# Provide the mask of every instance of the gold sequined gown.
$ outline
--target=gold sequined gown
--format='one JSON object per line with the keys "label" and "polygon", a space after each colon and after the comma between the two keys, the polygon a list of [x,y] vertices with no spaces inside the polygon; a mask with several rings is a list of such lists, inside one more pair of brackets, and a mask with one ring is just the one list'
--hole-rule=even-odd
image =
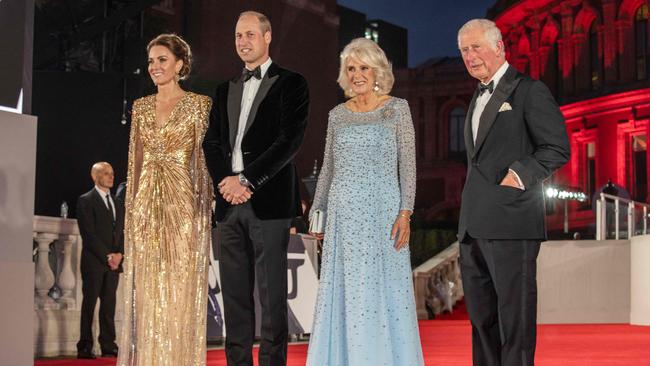
{"label": "gold sequined gown", "polygon": [[212,185],[209,178],[201,145],[207,125],[211,102],[209,97],[188,92],[181,98],[161,128],[155,125],[155,94],[134,101],[129,150],[126,204],[124,278],[124,295],[125,307],[119,341],[118,365],[159,366],[178,366],[205,365],[206,349],[207,274],[210,239]]}

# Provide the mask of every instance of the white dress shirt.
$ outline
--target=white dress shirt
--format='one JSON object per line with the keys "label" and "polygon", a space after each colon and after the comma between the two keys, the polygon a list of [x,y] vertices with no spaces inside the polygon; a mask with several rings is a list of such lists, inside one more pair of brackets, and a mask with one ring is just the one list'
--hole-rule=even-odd
{"label": "white dress shirt", "polygon": [[244,170],[243,156],[241,148],[241,144],[243,139],[247,121],[248,119],[253,102],[261,84],[261,82],[272,62],[271,58],[270,58],[260,66],[261,72],[261,79],[257,79],[252,77],[244,83],[237,133],[234,147],[232,153],[232,160],[231,160],[233,172],[238,173]]}
{"label": "white dress shirt", "polygon": [[479,126],[480,118],[483,112],[485,107],[489,101],[500,80],[507,70],[509,65],[507,61],[496,71],[491,80],[487,83],[483,85],[488,85],[490,81],[494,82],[493,89],[493,93],[487,90],[477,97],[472,117],[471,125],[472,129],[472,134],[474,143],[475,143]]}
{"label": "white dress shirt", "polygon": [[[107,208],[112,214],[113,218],[114,221],[115,219],[115,205],[112,198],[110,194],[110,191],[106,192],[101,189],[97,186],[95,184],[95,187],[94,187],[99,194],[102,199],[103,202]],[[108,199],[110,202],[111,207],[109,207],[109,203],[108,205],[106,198],[108,194]]]}

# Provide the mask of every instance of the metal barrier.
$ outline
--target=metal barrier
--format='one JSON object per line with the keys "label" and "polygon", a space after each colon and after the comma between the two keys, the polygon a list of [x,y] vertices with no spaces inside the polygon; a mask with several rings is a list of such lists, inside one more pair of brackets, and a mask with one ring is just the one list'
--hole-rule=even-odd
{"label": "metal barrier", "polygon": [[[596,240],[602,240],[613,239],[617,240],[622,239],[621,234],[621,227],[625,225],[626,240],[636,235],[644,235],[648,234],[648,216],[650,205],[645,203],[638,202],[628,199],[604,193],[600,193],[600,197],[596,202]],[[621,223],[621,217],[620,213],[622,204],[627,206],[627,213],[623,223]],[[613,215],[613,221],[614,227],[613,234],[613,238],[608,238],[608,233],[610,233],[609,227],[611,223],[610,215]],[[641,215],[637,215],[637,210],[640,211]],[[637,223],[637,218],[642,219]],[[613,210],[608,209],[609,205]],[[640,226],[637,231],[637,224]]]}

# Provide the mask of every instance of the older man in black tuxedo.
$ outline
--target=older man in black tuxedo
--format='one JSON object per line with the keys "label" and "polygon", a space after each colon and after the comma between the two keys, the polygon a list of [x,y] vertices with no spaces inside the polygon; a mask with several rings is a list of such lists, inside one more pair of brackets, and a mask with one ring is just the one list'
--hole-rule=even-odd
{"label": "older man in black tuxedo", "polygon": [[100,299],[99,321],[100,331],[98,339],[103,356],[117,357],[117,346],[115,342],[115,329],[114,320],[116,297],[120,269],[124,248],[124,210],[123,205],[117,204],[110,191],[113,185],[114,175],[111,165],[105,162],[98,162],[91,168],[91,176],[95,185],[90,191],[80,196],[77,203],[77,217],[80,233],[83,241],[81,260],[82,289],[83,297],[81,310],[80,331],[80,339],[77,344],[78,352],[78,358],[94,359],[93,346],[92,325],[96,303]]}
{"label": "older man in black tuxedo", "polygon": [[562,114],[547,87],[542,83],[520,73],[507,63],[501,33],[493,22],[483,19],[468,21],[459,31],[458,38],[459,47],[468,72],[480,82],[471,102],[465,124],[465,141],[467,149],[468,167],[466,183],[463,190],[459,226],[459,233],[462,277],[468,311],[472,326],[474,365],[533,365],[536,340],[536,261],[541,241],[545,239],[545,220],[542,182],[569,160],[570,150]]}
{"label": "older man in black tuxedo", "polygon": [[235,31],[235,44],[237,52],[244,64],[242,75],[219,86],[216,91],[208,130],[203,143],[208,169],[220,194],[216,200],[217,237],[220,247],[220,275],[223,295],[226,330],[226,353],[228,366],[253,365],[252,354],[255,326],[253,292],[256,279],[262,309],[259,366],[286,365],[287,341],[287,251],[290,221],[300,213],[298,175],[293,160],[302,142],[307,121],[309,99],[307,82],[301,75],[278,66],[269,58],[269,46],[272,38],[271,25],[267,17],[262,14],[248,11],[240,14]]}

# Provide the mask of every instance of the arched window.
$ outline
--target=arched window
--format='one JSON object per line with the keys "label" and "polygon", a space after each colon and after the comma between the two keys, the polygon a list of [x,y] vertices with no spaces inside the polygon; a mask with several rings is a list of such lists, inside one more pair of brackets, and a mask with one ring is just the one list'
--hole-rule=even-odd
{"label": "arched window", "polygon": [[631,155],[632,159],[631,170],[631,178],[633,199],[639,202],[646,202],[647,198],[648,190],[647,163],[647,136],[644,134],[639,134],[631,136]]}
{"label": "arched window", "polygon": [[597,27],[596,21],[593,21],[590,28],[589,37],[589,52],[590,66],[591,88],[595,90],[601,87],[602,81],[602,70],[599,51],[599,40]]}
{"label": "arched window", "polygon": [[554,58],[552,61],[555,66],[556,70],[557,70],[555,80],[555,90],[550,90],[555,93],[556,98],[560,98],[563,94],[563,73],[560,66],[560,59],[558,50],[559,48],[557,42],[553,46],[555,50],[554,54]]}
{"label": "arched window", "polygon": [[648,41],[647,37],[648,27],[648,8],[647,4],[644,4],[637,9],[635,17],[635,38],[636,72],[638,80],[646,79],[648,74]]}
{"label": "arched window", "polygon": [[451,156],[460,155],[459,153],[464,153],[466,150],[464,142],[464,136],[463,132],[466,115],[465,109],[461,107],[457,107],[450,111],[449,118],[449,150]]}
{"label": "arched window", "polygon": [[558,81],[561,77],[558,65],[558,46],[557,39],[559,31],[556,25],[552,20],[547,21],[542,30],[541,43],[542,49],[546,50],[545,58],[541,58],[540,73],[540,81],[541,79],[556,97],[558,94]]}
{"label": "arched window", "polygon": [[530,43],[528,38],[526,35],[522,35],[519,40],[518,45],[518,58],[516,67],[519,68],[522,73],[528,74],[530,69]]}
{"label": "arched window", "polygon": [[[584,190],[588,197],[592,197],[596,190],[596,141],[589,141],[584,144],[584,170]],[[582,210],[591,209],[591,200],[588,200],[580,206]]]}

